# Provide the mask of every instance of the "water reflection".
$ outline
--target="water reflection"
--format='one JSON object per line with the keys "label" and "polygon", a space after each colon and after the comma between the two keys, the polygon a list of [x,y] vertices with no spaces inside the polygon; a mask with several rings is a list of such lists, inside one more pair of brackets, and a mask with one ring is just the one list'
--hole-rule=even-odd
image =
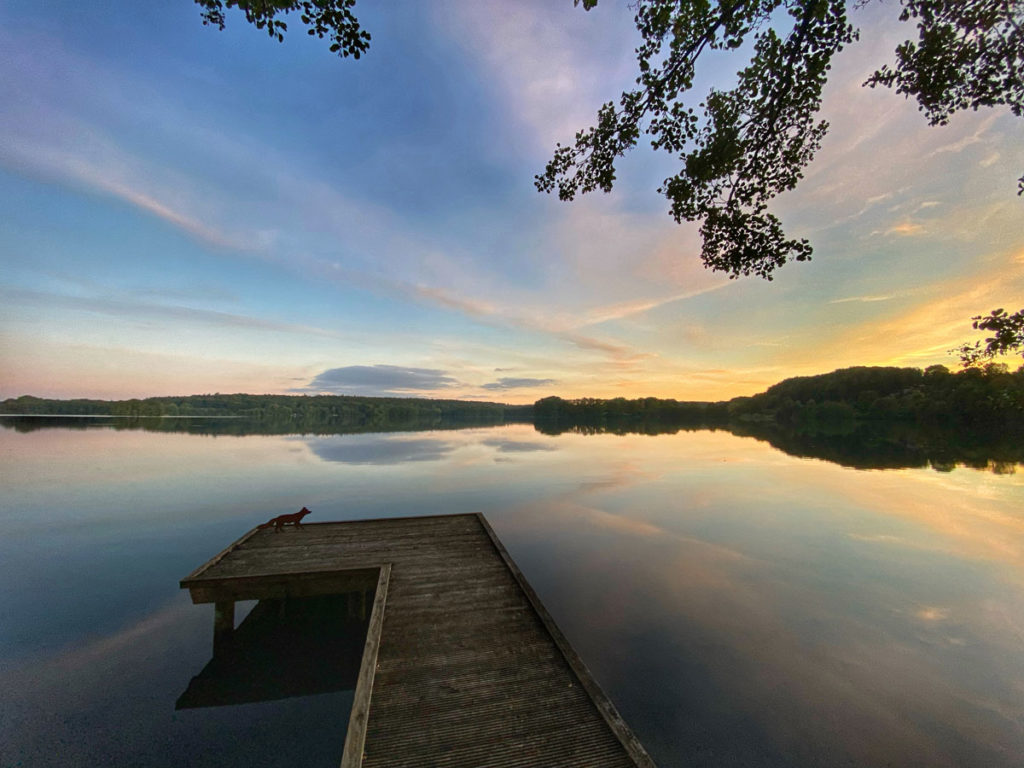
{"label": "water reflection", "polygon": [[176,702],[175,709],[224,706],[354,690],[358,675],[368,623],[364,610],[357,609],[367,603],[364,596],[357,603],[351,594],[275,600],[261,600],[234,631],[229,641],[215,645],[213,656]]}
{"label": "water reflection", "polygon": [[[931,468],[944,473],[962,467],[1012,475],[1024,462],[1024,444],[1019,435],[930,427],[907,423],[841,421],[794,428],[759,420],[683,425],[609,418],[599,426],[538,422],[534,428],[541,434],[556,436],[562,434],[669,435],[684,432],[728,431],[735,435],[756,439],[793,456],[821,459],[859,469]],[[0,427],[26,433],[46,429],[113,429],[124,431],[182,432],[205,435],[315,435],[308,439],[312,449],[324,459],[359,464],[392,464],[404,461],[437,461],[460,444],[449,436],[467,430],[456,424],[440,425],[398,421],[384,427],[363,428],[339,427],[330,422],[282,423],[225,417],[177,417],[147,418],[0,416]],[[482,442],[503,453],[552,450],[553,443],[497,438]],[[408,436],[416,432],[448,435],[450,439],[434,438],[419,441]]]}
{"label": "water reflection", "polygon": [[[853,765],[1013,765],[1022,745],[1020,684],[1023,679],[1019,628],[1012,619],[1024,608],[1018,591],[990,584],[990,570],[975,563],[902,554],[890,559],[843,542],[843,525],[825,515],[804,521],[814,531],[791,534],[761,520],[747,536],[733,538],[727,547],[699,534],[691,521],[657,520],[627,509],[608,511],[602,501],[584,496],[558,506],[520,510],[502,535],[515,541],[514,553],[542,583],[541,594],[604,686],[631,694],[617,701],[628,722],[642,723],[642,738],[652,752],[672,765],[836,765],[838,755]],[[543,539],[529,533],[543,525]],[[715,513],[731,517],[721,506]]]}
{"label": "water reflection", "polygon": [[414,438],[407,435],[369,434],[367,435],[349,435],[324,438],[307,438],[305,442],[313,453],[323,460],[353,464],[393,465],[411,461],[437,461],[448,455],[457,447],[457,443],[437,438]]}
{"label": "water reflection", "polygon": [[41,653],[0,665],[0,679],[4,692],[4,717],[0,719],[0,764],[7,766],[81,766],[102,765],[162,768],[169,765],[244,768],[255,765],[285,768],[297,764],[336,768],[343,743],[345,726],[352,703],[352,691],[208,709],[174,711],[174,703],[184,684],[209,655],[211,613],[190,604],[182,594],[167,605],[109,635],[88,641],[85,626],[81,645],[72,644],[56,653]]}
{"label": "water reflection", "polygon": [[550,443],[546,443],[531,441],[516,440],[507,438],[490,438],[479,441],[481,444],[492,447],[502,453],[516,453],[557,450],[556,446]]}
{"label": "water reflection", "polygon": [[[834,766],[838,764],[1018,766],[1024,741],[1024,475],[917,468],[869,472],[783,453],[767,442],[718,430],[661,435],[544,435],[525,425],[502,428],[334,437],[254,436],[227,439],[189,434],[97,429],[0,431],[3,536],[0,540],[0,683],[6,692],[0,732],[4,763],[166,765],[169,744],[182,764],[271,764],[253,749],[275,742],[286,754],[296,733],[336,766],[348,706],[345,692],[198,710],[173,710],[186,682],[209,662],[211,613],[177,594],[177,580],[257,522],[306,505],[322,520],[454,512],[484,512],[548,608],[660,765]],[[337,730],[310,727],[310,723],[338,723]]]}

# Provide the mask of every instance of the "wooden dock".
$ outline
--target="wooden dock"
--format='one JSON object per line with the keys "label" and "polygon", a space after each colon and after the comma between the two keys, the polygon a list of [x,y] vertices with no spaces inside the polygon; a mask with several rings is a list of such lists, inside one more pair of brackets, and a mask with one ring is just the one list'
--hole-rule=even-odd
{"label": "wooden dock", "polygon": [[341,762],[342,768],[459,767],[565,766],[653,768],[653,762],[563,636],[482,515],[455,515],[311,524],[275,531],[254,529],[180,582],[196,603],[216,603],[215,643],[231,637],[234,600],[275,599],[365,591],[369,599],[369,625]]}

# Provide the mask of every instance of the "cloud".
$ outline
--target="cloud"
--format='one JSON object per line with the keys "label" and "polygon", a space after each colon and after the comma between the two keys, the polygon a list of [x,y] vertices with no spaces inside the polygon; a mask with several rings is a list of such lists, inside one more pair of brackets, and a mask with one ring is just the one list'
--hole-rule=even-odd
{"label": "cloud", "polygon": [[[168,113],[156,94],[159,90],[72,53],[53,40],[0,34],[0,48],[5,49],[7,67],[0,71],[0,97],[7,107],[0,117],[0,166],[24,176],[113,197],[157,217],[204,243],[220,249],[242,250],[259,247],[258,238],[215,222],[222,208],[208,192],[210,179],[197,180],[160,161],[128,151],[116,126],[127,115],[136,115],[141,111],[164,110],[152,116],[154,124],[175,126],[182,131],[180,113]],[[37,55],[39,48],[51,52],[46,58]]]}
{"label": "cloud", "polygon": [[[571,315],[552,315],[539,308],[531,307],[529,313],[522,309],[459,297],[439,288],[429,288],[422,285],[401,287],[396,281],[395,285],[409,294],[463,314],[473,319],[496,327],[518,329],[542,334],[573,345],[583,350],[600,352],[618,361],[633,361],[653,357],[652,353],[638,352],[628,345],[575,332],[574,328],[594,323],[588,318],[581,322]],[[631,313],[622,312],[611,316],[621,317]],[[656,302],[642,309],[648,309],[661,303]],[[597,321],[611,319],[602,316]]]}
{"label": "cloud", "polygon": [[[259,244],[255,239],[223,231],[207,223],[198,211],[204,206],[185,203],[184,199],[199,200],[204,196],[190,182],[131,156],[94,134],[92,142],[70,149],[44,144],[39,141],[7,136],[2,144],[6,147],[0,155],[0,164],[31,176],[64,181],[73,186],[104,193],[145,211],[180,229],[199,240],[214,247],[242,250],[258,248]],[[65,128],[66,133],[86,133],[83,129]],[[171,203],[172,197],[180,200]]]}
{"label": "cloud", "polygon": [[[507,119],[526,129],[533,140],[531,148],[549,152],[557,141],[571,140],[576,130],[593,122],[598,106],[620,87],[631,86],[634,65],[632,53],[637,36],[628,20],[628,10],[609,3],[587,14],[567,3],[534,2],[509,3],[498,0],[473,0],[453,8],[450,3],[435,3],[435,23],[474,58],[503,98]],[[623,16],[621,23],[597,24],[597,16]]]}
{"label": "cloud", "polygon": [[916,294],[916,300],[870,320],[825,335],[810,346],[798,351],[788,349],[776,360],[790,370],[813,358],[818,371],[854,364],[919,365],[923,363],[949,361],[947,352],[970,335],[969,317],[990,307],[1013,305],[1024,279],[1024,264],[1020,251],[1003,255],[969,277],[958,276],[934,283]]}
{"label": "cloud", "polygon": [[373,396],[399,396],[413,394],[424,394],[459,386],[459,381],[442,370],[436,369],[408,367],[378,364],[370,366],[359,365],[347,366],[326,370],[314,377],[308,386],[294,391]]}
{"label": "cloud", "polygon": [[976,130],[968,135],[954,141],[949,142],[933,150],[927,157],[930,158],[942,153],[958,153],[972,145],[982,143],[985,135],[989,132],[998,116],[998,114],[991,114],[983,120]]}
{"label": "cloud", "polygon": [[0,297],[6,302],[43,306],[49,310],[62,309],[93,313],[135,321],[153,321],[161,323],[197,323],[219,328],[236,328],[319,336],[349,340],[352,336],[317,327],[187,306],[134,301],[98,296],[72,296],[24,289],[0,288]]}
{"label": "cloud", "polygon": [[864,295],[862,296],[855,296],[836,299],[829,302],[831,304],[837,304],[854,302],[863,303],[871,303],[875,302],[888,301],[897,297],[894,295]]}
{"label": "cloud", "polygon": [[924,229],[922,225],[914,222],[904,222],[890,227],[883,233],[886,235],[894,234],[902,236],[910,236],[924,234]]}
{"label": "cloud", "polygon": [[482,388],[492,390],[502,390],[543,386],[557,383],[556,379],[544,378],[543,379],[531,378],[501,377],[499,380],[482,385]]}

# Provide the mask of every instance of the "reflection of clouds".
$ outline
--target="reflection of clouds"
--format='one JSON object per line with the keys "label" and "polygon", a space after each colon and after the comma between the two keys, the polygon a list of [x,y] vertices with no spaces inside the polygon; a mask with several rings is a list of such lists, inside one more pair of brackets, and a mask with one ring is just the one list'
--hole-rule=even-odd
{"label": "reflection of clouds", "polygon": [[940,549],[953,556],[991,562],[1002,562],[1013,566],[1011,577],[1024,581],[1024,519],[1019,512],[1019,501],[1013,498],[1015,489],[1019,499],[1019,489],[1003,486],[998,493],[986,487],[987,478],[962,475],[958,478],[925,472],[896,474],[880,473],[864,483],[837,483],[821,488],[822,492],[833,494],[840,491],[850,504],[867,511],[883,515],[886,520],[912,524],[916,528],[914,538],[897,542],[910,549]]}
{"label": "reflection of clouds", "polygon": [[326,461],[371,465],[390,465],[418,461],[436,461],[444,458],[458,447],[457,443],[439,438],[426,437],[412,438],[402,435],[378,434],[363,434],[320,438],[309,438],[305,441],[315,455]]}
{"label": "reflection of clouds", "polygon": [[[534,563],[543,563],[542,598],[629,719],[639,711],[642,741],[671,755],[715,750],[722,764],[836,764],[838,755],[856,765],[909,764],[960,765],[960,740],[969,732],[971,758],[979,764],[1007,766],[1020,743],[1006,723],[1018,722],[1023,713],[1014,691],[1022,677],[1018,661],[1005,666],[1006,681],[985,679],[1011,652],[1014,641],[1003,622],[991,622],[976,610],[954,634],[920,635],[921,623],[907,623],[908,613],[883,611],[893,586],[869,574],[835,581],[802,562],[799,543],[776,560],[761,559],[623,515],[563,502],[553,505],[537,504],[501,520],[500,533],[529,537]],[[927,626],[946,626],[952,608],[921,601],[912,614]],[[910,579],[894,591],[931,589]],[[637,686],[635,680],[658,680],[658,686]],[[536,530],[544,530],[544,543],[533,538]],[[727,707],[707,703],[729,701]]]}
{"label": "reflection of clouds", "polygon": [[5,697],[5,717],[0,718],[0,740],[4,765],[49,765],[132,764],[116,758],[133,745],[155,737],[146,731],[154,721],[153,709],[174,706],[160,698],[168,682],[160,674],[174,669],[173,664],[189,657],[189,636],[205,636],[209,629],[210,613],[195,609],[182,594],[166,606],[111,634],[82,644],[20,661],[18,668],[0,667],[0,681]]}
{"label": "reflection of clouds", "polygon": [[505,438],[489,438],[481,441],[481,444],[495,448],[502,453],[513,453],[547,451],[554,451],[558,450],[557,446],[552,443],[548,443],[532,441],[523,441]]}
{"label": "reflection of clouds", "polygon": [[69,646],[53,656],[46,656],[39,665],[31,663],[19,669],[16,674],[37,682],[44,677],[60,678],[67,673],[88,668],[113,656],[124,653],[137,643],[148,642],[166,632],[171,626],[195,616],[194,607],[180,598],[161,609],[109,635],[104,636],[80,646]]}

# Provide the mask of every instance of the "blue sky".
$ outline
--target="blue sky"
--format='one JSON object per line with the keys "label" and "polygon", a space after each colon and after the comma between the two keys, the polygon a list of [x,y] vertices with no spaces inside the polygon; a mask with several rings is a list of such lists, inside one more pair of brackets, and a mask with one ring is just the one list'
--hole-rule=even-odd
{"label": "blue sky", "polygon": [[[589,14],[565,2],[394,2],[356,6],[358,17],[373,36],[370,53],[359,61],[338,59],[294,20],[283,44],[272,41],[231,11],[224,32],[201,25],[198,6],[188,0],[124,0],[106,3],[5,0],[0,12],[0,396],[121,397],[219,392],[321,392],[475,398],[527,403],[545,395],[717,399],[753,393],[782,378],[859,364],[954,365],[946,351],[972,335],[970,317],[998,306],[1019,308],[1024,291],[1024,204],[1014,193],[1024,166],[1024,123],[999,109],[959,115],[948,126],[930,129],[912,101],[859,84],[911,30],[894,22],[898,6],[876,2],[856,14],[863,38],[837,60],[823,109],[833,128],[801,186],[774,206],[791,233],[811,238],[815,259],[783,268],[774,281],[726,279],[701,267],[696,227],[675,225],[655,188],[674,168],[671,159],[641,148],[622,160],[616,190],[566,203],[534,191],[533,182],[556,144],[590,123],[598,106],[631,82],[636,34],[627,4],[605,1]],[[696,94],[725,83],[742,62],[720,56],[710,61]]]}

